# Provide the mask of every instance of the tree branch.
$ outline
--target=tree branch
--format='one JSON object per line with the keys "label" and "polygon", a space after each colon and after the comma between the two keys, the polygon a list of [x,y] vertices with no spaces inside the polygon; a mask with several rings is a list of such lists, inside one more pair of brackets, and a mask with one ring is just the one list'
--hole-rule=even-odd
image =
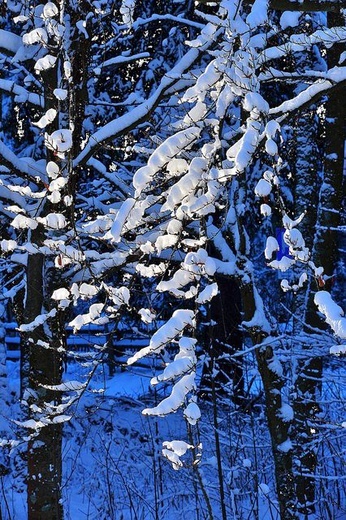
{"label": "tree branch", "polygon": [[150,98],[134,108],[133,110],[116,119],[111,121],[91,135],[88,142],[83,150],[74,161],[74,167],[87,162],[100,147],[135,128],[140,124],[148,119],[151,114],[158,105],[167,91],[175,84],[180,81],[181,77],[206,50],[210,46],[215,42],[216,36],[222,31],[218,30],[214,36],[214,38],[209,40],[200,46],[189,50],[172,70],[164,75],[158,88]]}

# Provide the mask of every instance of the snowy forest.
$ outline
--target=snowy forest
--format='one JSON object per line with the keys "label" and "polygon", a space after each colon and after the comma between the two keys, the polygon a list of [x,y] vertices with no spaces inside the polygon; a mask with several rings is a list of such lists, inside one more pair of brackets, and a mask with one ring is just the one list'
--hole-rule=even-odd
{"label": "snowy forest", "polygon": [[346,328],[345,229],[346,11],[344,0],[0,0],[0,520],[346,520]]}

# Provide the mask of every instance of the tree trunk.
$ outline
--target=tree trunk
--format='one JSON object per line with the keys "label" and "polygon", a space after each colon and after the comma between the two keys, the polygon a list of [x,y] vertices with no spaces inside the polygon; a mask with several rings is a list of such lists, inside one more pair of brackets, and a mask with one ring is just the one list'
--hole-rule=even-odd
{"label": "tree trunk", "polygon": [[240,362],[231,357],[233,354],[241,350],[243,342],[243,334],[240,329],[242,319],[241,314],[241,296],[237,283],[229,277],[216,275],[216,279],[219,291],[218,295],[213,298],[210,305],[210,319],[213,324],[209,327],[210,333],[210,338],[208,338],[207,352],[210,360],[209,366],[205,366],[201,385],[203,391],[210,391],[212,387],[210,379],[213,378],[214,384],[213,388],[218,396],[226,395],[230,395],[234,402],[238,404],[244,404],[244,384],[242,367]]}
{"label": "tree trunk", "polygon": [[[325,329],[325,324],[318,315],[314,300],[315,293],[321,288],[331,291],[333,276],[337,259],[337,228],[340,222],[340,212],[336,209],[341,207],[343,179],[345,128],[346,110],[344,100],[345,93],[335,89],[329,96],[326,106],[324,165],[323,170],[323,180],[320,190],[318,205],[318,212],[315,226],[310,221],[304,225],[311,236],[311,229],[316,229],[312,251],[312,259],[316,266],[323,266],[327,279],[319,278],[311,283],[306,297],[307,309],[304,321],[308,326],[305,331],[306,336],[310,334],[309,326],[318,329]],[[317,459],[315,442],[318,432],[318,422],[315,417],[320,411],[319,402],[323,369],[322,358],[314,356],[311,350],[312,341],[308,341],[306,346],[301,349],[303,354],[298,365],[298,375],[295,385],[296,400],[295,407],[296,453],[297,457],[296,478],[296,489],[299,512],[307,517],[315,512],[315,481],[314,474],[318,463]],[[337,65],[340,52],[340,46],[334,46],[328,53],[328,63],[329,67]],[[328,13],[329,26],[343,25],[342,15],[334,13]],[[313,194],[309,199],[311,208],[317,206],[316,198]],[[305,184],[316,185],[316,180],[308,180]],[[300,125],[304,130],[305,135],[308,130],[307,125]],[[303,199],[306,204],[306,192],[304,191]]]}
{"label": "tree trunk", "polygon": [[[61,497],[62,462],[61,458],[62,428],[61,424],[49,424],[36,430],[28,444],[27,461],[28,516],[29,520],[61,520],[63,516]],[[63,337],[61,333],[58,319],[54,318],[50,321],[25,334],[25,355],[28,362],[29,370],[22,382],[25,386],[24,398],[29,407],[29,418],[35,421],[51,417],[54,413],[54,407],[60,403],[60,395],[56,391],[45,388],[44,385],[54,386],[61,383],[62,369],[62,356],[58,349],[63,344]],[[38,316],[49,310],[45,304],[47,297],[45,287],[51,289],[49,273],[45,269],[45,260],[43,254],[36,254],[28,256],[27,274],[27,290],[25,308],[25,323],[30,323]]]}
{"label": "tree trunk", "polygon": [[[294,414],[293,437],[294,451],[295,485],[297,501],[296,507],[299,513],[306,515],[312,514],[315,510],[315,480],[313,476],[315,472],[317,464],[313,430],[310,423],[319,411],[318,401],[320,393],[320,384],[322,373],[322,360],[313,353],[311,340],[309,340],[310,330],[303,325],[308,321],[309,309],[313,303],[310,284],[306,291],[297,294],[294,301],[295,313],[301,319],[295,323],[295,334],[305,334],[307,339],[299,345],[299,358],[294,361],[295,365],[294,398],[293,402]],[[313,247],[313,234],[311,230],[316,229],[316,223],[318,202],[319,174],[321,170],[320,151],[318,147],[319,135],[319,127],[316,112],[316,107],[312,106],[309,110],[299,116],[295,122],[293,146],[295,150],[294,162],[295,202],[294,212],[296,217],[305,211],[306,214],[300,226],[301,231],[306,240],[306,244],[311,251]]]}
{"label": "tree trunk", "polygon": [[[292,520],[297,518],[294,509],[294,482],[292,470],[292,454],[290,448],[289,434],[291,423],[282,413],[283,399],[282,395],[285,379],[281,371],[281,365],[271,345],[256,348],[256,359],[264,390],[266,406],[266,415],[271,441],[276,485],[280,514],[280,520]],[[258,311],[259,297],[256,292],[253,280],[249,283],[241,283],[242,302],[244,310],[244,322],[250,322]],[[258,345],[264,341],[267,336],[267,332],[258,326],[249,327],[249,333],[254,345]]]}

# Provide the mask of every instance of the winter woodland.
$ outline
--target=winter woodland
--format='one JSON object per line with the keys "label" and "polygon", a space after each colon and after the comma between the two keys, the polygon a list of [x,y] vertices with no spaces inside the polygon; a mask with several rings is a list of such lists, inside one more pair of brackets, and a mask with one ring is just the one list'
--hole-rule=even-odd
{"label": "winter woodland", "polygon": [[224,520],[340,520],[346,518],[346,448],[345,363],[346,346],[344,153],[346,74],[346,10],[343,0],[55,0],[0,0],[0,396],[0,520],[167,520],[180,518]]}

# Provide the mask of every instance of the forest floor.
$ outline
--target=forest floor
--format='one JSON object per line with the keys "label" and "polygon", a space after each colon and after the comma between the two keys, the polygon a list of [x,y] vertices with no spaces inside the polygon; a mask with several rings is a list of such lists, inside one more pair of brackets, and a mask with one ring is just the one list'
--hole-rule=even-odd
{"label": "forest floor", "polygon": [[[63,503],[65,520],[174,520],[186,518],[190,520],[221,519],[220,496],[220,483],[215,446],[213,405],[209,402],[201,405],[202,417],[191,438],[184,419],[180,411],[165,418],[155,418],[142,415],[143,408],[155,405],[168,389],[155,393],[150,387],[151,369],[145,368],[119,369],[111,380],[100,367],[88,391],[84,393],[74,410],[73,417],[64,427],[63,459]],[[260,405],[250,413],[239,413],[231,403],[224,402],[218,410],[217,420],[223,468],[222,483],[224,488],[227,516],[228,520],[278,520],[270,443],[266,430],[264,415]],[[11,474],[1,477],[0,500],[2,520],[26,520],[26,501],[24,464],[19,450],[14,450],[11,459]],[[182,458],[185,466],[177,472],[162,455],[162,441],[183,440],[198,446],[192,455],[191,450]],[[8,362],[8,368],[12,394],[18,400],[18,363]],[[84,379],[83,366],[70,362],[66,375],[67,380]],[[346,520],[346,510],[335,515],[335,520]],[[317,514],[315,520],[323,520]]]}

